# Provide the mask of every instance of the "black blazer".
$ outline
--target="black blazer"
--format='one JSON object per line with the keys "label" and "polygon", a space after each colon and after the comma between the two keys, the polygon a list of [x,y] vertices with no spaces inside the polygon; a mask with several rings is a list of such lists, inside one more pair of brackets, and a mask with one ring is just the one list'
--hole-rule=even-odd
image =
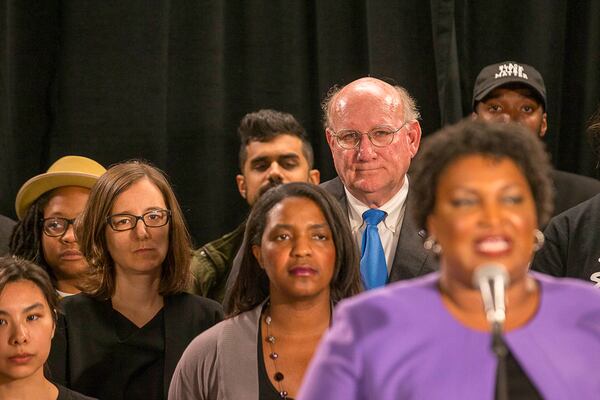
{"label": "black blazer", "polygon": [[[61,302],[62,313],[59,318],[48,362],[49,371],[48,378],[52,381],[88,395],[95,396],[94,389],[104,384],[101,376],[95,373],[95,367],[110,362],[112,348],[119,342],[112,317],[112,307],[110,301],[98,300],[83,294],[79,294],[65,298]],[[186,293],[164,297],[164,320],[165,344],[163,386],[165,400],[174,370],[185,348],[199,334],[223,319],[222,307],[214,301]]]}
{"label": "black blazer", "polygon": [[[425,236],[425,232],[420,230],[416,225],[411,213],[411,210],[407,198],[407,203],[398,242],[388,280],[388,283],[400,280],[408,279],[420,276],[438,270],[438,264],[433,255],[425,250],[423,246],[423,236]],[[322,183],[320,186],[329,192],[340,201],[340,203],[346,212],[348,212],[348,205],[344,187],[339,177],[337,177],[329,181]]]}

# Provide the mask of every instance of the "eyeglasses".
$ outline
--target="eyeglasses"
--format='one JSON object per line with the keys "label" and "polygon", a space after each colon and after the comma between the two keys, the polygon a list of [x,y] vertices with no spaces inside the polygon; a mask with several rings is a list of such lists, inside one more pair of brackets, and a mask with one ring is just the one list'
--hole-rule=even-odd
{"label": "eyeglasses", "polygon": [[355,148],[359,145],[363,134],[367,135],[372,145],[378,147],[384,147],[390,145],[394,139],[394,135],[402,129],[408,122],[407,120],[397,129],[387,126],[376,127],[366,133],[354,130],[342,130],[338,132],[331,130],[331,135],[336,138],[336,141],[339,146],[344,149],[351,149]]}
{"label": "eyeglasses", "polygon": [[51,217],[47,218],[41,219],[42,225],[42,229],[44,234],[50,237],[58,237],[62,236],[68,231],[69,225],[73,225],[75,221],[75,218],[71,219],[59,217]]}
{"label": "eyeglasses", "polygon": [[171,215],[171,211],[164,209],[158,209],[149,211],[140,216],[124,213],[111,215],[107,217],[107,223],[114,231],[125,231],[133,229],[136,227],[139,220],[143,221],[145,226],[151,228],[164,226],[169,222]]}

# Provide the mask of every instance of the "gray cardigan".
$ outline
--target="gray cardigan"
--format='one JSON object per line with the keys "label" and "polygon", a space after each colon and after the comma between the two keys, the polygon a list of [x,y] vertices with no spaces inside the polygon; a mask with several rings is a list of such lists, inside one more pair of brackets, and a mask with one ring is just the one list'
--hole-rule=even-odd
{"label": "gray cardigan", "polygon": [[254,309],[223,321],[196,337],[185,350],[174,372],[169,391],[169,400],[189,400],[193,399],[206,400],[245,399],[258,399],[259,393],[258,372],[257,341],[260,318],[263,303]]}

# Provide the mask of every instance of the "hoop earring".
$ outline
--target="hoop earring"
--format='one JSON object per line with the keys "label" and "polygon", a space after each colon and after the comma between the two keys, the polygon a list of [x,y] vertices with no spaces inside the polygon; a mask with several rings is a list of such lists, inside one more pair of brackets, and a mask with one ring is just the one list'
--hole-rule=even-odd
{"label": "hoop earring", "polygon": [[536,252],[542,248],[544,244],[545,240],[545,238],[543,232],[538,229],[534,229],[534,251],[536,251]]}
{"label": "hoop earring", "polygon": [[434,254],[438,255],[441,253],[442,249],[440,244],[438,243],[433,235],[429,235],[425,240],[423,245],[426,250],[431,250]]}

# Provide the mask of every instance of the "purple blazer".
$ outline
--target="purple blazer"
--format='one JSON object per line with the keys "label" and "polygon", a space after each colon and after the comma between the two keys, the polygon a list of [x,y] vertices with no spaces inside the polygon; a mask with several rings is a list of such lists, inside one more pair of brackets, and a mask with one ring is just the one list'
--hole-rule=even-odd
{"label": "purple blazer", "polygon": [[[438,289],[439,273],[433,273],[420,278],[396,283],[342,302],[335,312],[333,326],[324,338],[308,370],[298,399],[340,399],[349,400],[356,399],[494,399],[496,380],[496,359],[490,348],[491,335],[465,327],[452,317],[443,304]],[[511,351],[524,371],[545,399],[600,399],[600,291],[583,282],[567,279],[558,279],[539,274],[531,273],[541,286],[540,309],[527,324],[506,334],[505,339]]]}

